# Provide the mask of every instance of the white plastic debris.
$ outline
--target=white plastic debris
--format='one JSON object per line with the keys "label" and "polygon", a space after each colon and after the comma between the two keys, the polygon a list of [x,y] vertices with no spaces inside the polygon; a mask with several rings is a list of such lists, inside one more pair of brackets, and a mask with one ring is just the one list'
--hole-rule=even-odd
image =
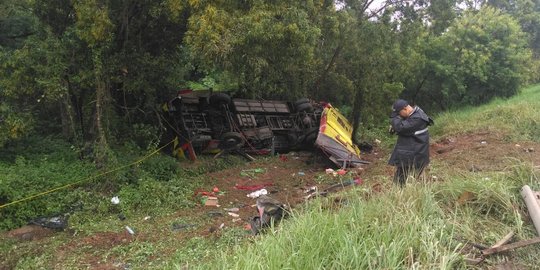
{"label": "white plastic debris", "polygon": [[144,219],[145,221],[150,219],[152,217],[148,216],[145,216]]}
{"label": "white plastic debris", "polygon": [[130,228],[130,227],[126,225],[125,228],[128,232],[129,234],[134,235],[135,234],[134,230]]}
{"label": "white plastic debris", "polygon": [[240,216],[239,215],[235,213],[231,212],[228,212],[228,216],[229,215],[236,218]]}
{"label": "white plastic debris", "polygon": [[254,198],[258,198],[259,196],[268,194],[268,191],[265,189],[262,189],[255,191],[247,195],[247,197]]}
{"label": "white plastic debris", "polygon": [[117,196],[111,198],[111,203],[115,205],[116,205],[120,203],[119,197]]}

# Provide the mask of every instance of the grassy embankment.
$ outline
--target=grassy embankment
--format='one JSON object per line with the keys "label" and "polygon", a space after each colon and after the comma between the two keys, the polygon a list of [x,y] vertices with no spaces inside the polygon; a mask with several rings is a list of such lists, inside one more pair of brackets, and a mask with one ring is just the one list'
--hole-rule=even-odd
{"label": "grassy embankment", "polygon": [[[237,246],[233,251],[225,251],[216,260],[206,264],[192,264],[188,266],[204,269],[458,269],[465,269],[464,254],[479,255],[465,243],[469,241],[490,246],[513,230],[516,234],[515,240],[529,239],[536,236],[519,192],[521,187],[526,183],[536,190],[540,190],[538,165],[526,160],[510,158],[502,171],[485,170],[477,172],[448,167],[444,159],[432,161],[431,174],[445,180],[422,182],[408,185],[404,190],[394,189],[376,193],[368,187],[354,189],[348,195],[348,204],[337,211],[329,211],[322,200],[315,203],[271,231],[248,245]],[[508,100],[497,100],[484,106],[446,113],[435,118],[437,123],[432,129],[432,138],[436,140],[444,137],[475,133],[495,133],[509,143],[529,141],[537,144],[540,139],[540,85],[523,90],[521,94]],[[538,269],[539,244],[515,250],[507,256],[490,256],[478,267],[489,267],[507,260],[524,269]],[[186,262],[176,262],[176,269],[185,266]]]}

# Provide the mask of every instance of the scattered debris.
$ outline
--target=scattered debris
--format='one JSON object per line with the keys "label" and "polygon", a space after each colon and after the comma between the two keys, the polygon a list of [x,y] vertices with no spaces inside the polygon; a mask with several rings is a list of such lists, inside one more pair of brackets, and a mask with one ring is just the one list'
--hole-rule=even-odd
{"label": "scattered debris", "polygon": [[205,207],[206,206],[216,206],[220,205],[218,203],[218,199],[217,197],[207,196],[205,197],[203,197]]}
{"label": "scattered debris", "polygon": [[150,219],[152,217],[148,216],[146,216],[142,219],[146,221]]}
{"label": "scattered debris", "polygon": [[233,208],[226,208],[223,210],[230,212],[238,212],[239,210],[239,208],[235,207]]}
{"label": "scattered debris", "polygon": [[125,215],[122,213],[118,214],[119,221],[120,220],[122,221],[126,219]]}
{"label": "scattered debris", "polygon": [[133,229],[126,225],[125,228],[130,235],[134,235],[135,233]]}
{"label": "scattered debris", "polygon": [[57,216],[49,217],[41,217],[30,221],[29,224],[32,224],[47,228],[58,230],[64,230],[68,225],[68,216],[64,215],[55,215]]}
{"label": "scattered debris", "polygon": [[173,223],[171,226],[172,231],[176,231],[175,232],[191,228],[196,227],[196,225],[194,224],[185,224]]}
{"label": "scattered debris", "polygon": [[119,197],[117,196],[115,196],[111,198],[111,203],[115,205],[119,204],[120,202]]}
{"label": "scattered debris", "polygon": [[247,195],[247,197],[254,198],[258,198],[259,196],[268,194],[268,191],[265,189],[262,189],[255,191]]}
{"label": "scattered debris", "polygon": [[297,175],[301,176],[305,176],[305,173],[301,171],[297,173],[299,174]]}
{"label": "scattered debris", "polygon": [[277,223],[285,216],[287,207],[279,201],[273,198],[266,195],[261,195],[257,200],[256,204],[259,215],[252,218],[250,222],[249,227],[253,234],[257,234],[264,228]]}
{"label": "scattered debris", "polygon": [[303,192],[306,193],[312,193],[317,191],[318,189],[318,187],[316,186],[312,186],[308,188]]}
{"label": "scattered debris", "polygon": [[328,193],[334,192],[341,188],[343,188],[350,185],[359,185],[363,183],[363,180],[360,178],[357,178],[334,184],[324,190],[325,191],[319,192],[313,192],[310,194],[304,197],[305,200],[310,199],[317,196],[324,196],[328,195]]}
{"label": "scattered debris", "polygon": [[222,217],[223,215],[223,213],[219,211],[211,211],[207,213],[208,216],[213,218],[218,217]]}
{"label": "scattered debris", "polygon": [[239,216],[240,215],[232,212],[228,212],[228,216],[229,215],[233,217],[238,218]]}
{"label": "scattered debris", "polygon": [[462,205],[469,201],[473,200],[475,198],[475,194],[471,192],[467,191],[463,192],[457,201],[458,206],[459,205]]}

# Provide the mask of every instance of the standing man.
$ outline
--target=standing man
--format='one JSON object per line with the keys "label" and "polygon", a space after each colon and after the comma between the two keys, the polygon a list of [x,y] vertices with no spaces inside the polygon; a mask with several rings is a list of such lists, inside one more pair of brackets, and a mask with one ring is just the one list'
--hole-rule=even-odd
{"label": "standing man", "polygon": [[396,171],[394,177],[394,182],[403,188],[409,175],[417,178],[429,163],[429,139],[428,126],[433,124],[433,120],[420,108],[416,106],[412,107],[406,100],[400,99],[393,104],[390,122],[391,122],[390,133],[399,135],[388,164],[396,167]]}

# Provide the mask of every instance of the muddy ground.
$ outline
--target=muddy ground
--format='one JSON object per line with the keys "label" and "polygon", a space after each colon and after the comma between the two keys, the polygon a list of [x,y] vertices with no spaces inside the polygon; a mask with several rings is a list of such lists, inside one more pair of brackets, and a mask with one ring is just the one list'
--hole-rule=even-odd
{"label": "muddy ground", "polygon": [[[321,153],[303,152],[295,152],[282,155],[278,158],[261,158],[242,167],[207,174],[207,183],[194,192],[194,199],[200,203],[195,208],[179,210],[172,215],[161,217],[142,217],[140,221],[153,224],[143,231],[137,231],[135,235],[131,235],[123,228],[86,235],[73,234],[69,235],[70,241],[60,245],[55,257],[50,259],[59,270],[67,259],[78,255],[76,265],[82,268],[101,269],[122,269],[127,267],[112,256],[104,261],[102,257],[96,255],[114,248],[137,241],[157,242],[164,241],[183,242],[194,237],[220,237],[223,228],[235,227],[246,231],[246,237],[250,236],[249,222],[257,213],[254,200],[246,195],[260,188],[266,188],[270,196],[294,208],[306,202],[307,191],[317,185],[319,192],[336,183],[355,179],[362,185],[368,186],[376,191],[385,192],[392,184],[393,168],[386,165],[389,153],[375,146],[372,152],[363,154],[363,159],[371,163],[360,168],[350,169],[345,176],[335,176],[324,171],[331,166]],[[507,142],[502,135],[486,133],[477,133],[443,138],[431,144],[431,157],[433,161],[458,171],[500,171],[512,165],[512,159],[529,161],[535,166],[540,166],[540,144],[528,142]],[[47,244],[49,239],[58,234],[70,234],[69,230],[62,232],[56,232],[33,225],[3,233],[2,238],[16,239],[22,243],[30,241]],[[204,193],[217,198],[217,206],[205,206]],[[10,263],[16,262],[18,258],[5,258],[0,264],[0,269],[10,269]],[[171,246],[170,250],[164,250],[160,259],[166,260],[168,255],[173,254],[177,247]],[[428,178],[440,181],[446,180],[430,176],[428,171]],[[339,192],[350,187],[338,188],[335,192]],[[151,256],[147,260],[159,259]]]}

